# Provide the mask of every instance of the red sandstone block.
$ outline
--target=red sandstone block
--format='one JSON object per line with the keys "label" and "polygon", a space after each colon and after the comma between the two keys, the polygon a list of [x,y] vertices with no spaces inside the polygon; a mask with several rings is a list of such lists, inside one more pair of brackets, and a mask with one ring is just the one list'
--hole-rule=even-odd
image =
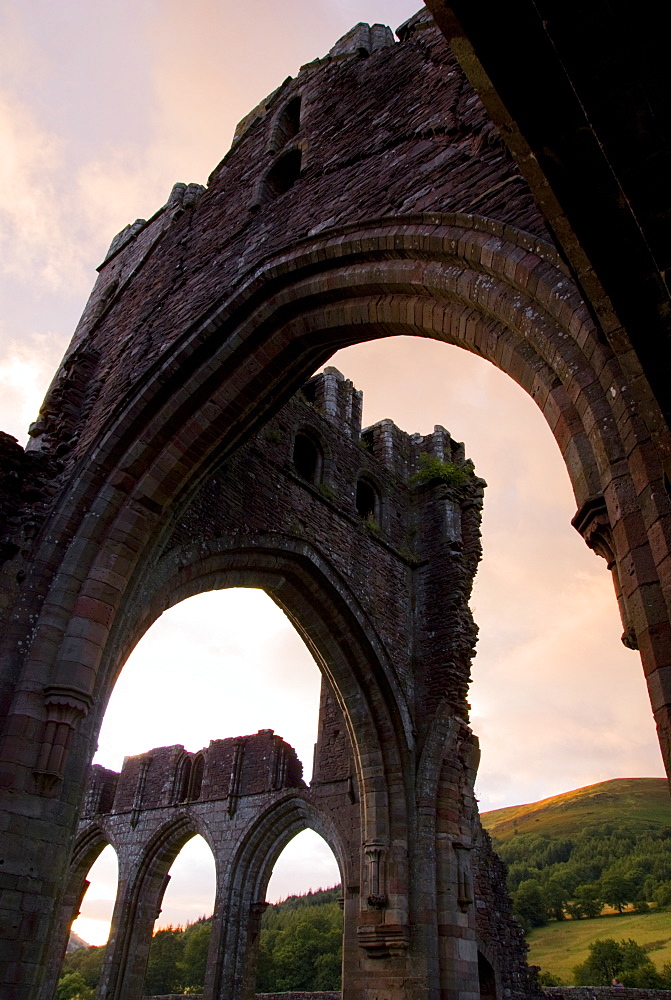
{"label": "red sandstone block", "polygon": [[657,713],[667,710],[671,710],[671,667],[660,667],[647,675],[647,681],[651,704],[654,712]]}

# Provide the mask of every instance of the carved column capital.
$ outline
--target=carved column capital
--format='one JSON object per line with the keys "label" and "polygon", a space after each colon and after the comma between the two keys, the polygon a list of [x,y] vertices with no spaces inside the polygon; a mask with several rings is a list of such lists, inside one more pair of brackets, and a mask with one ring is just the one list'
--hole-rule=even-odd
{"label": "carved column capital", "polygon": [[612,529],[604,497],[601,495],[591,498],[583,504],[574,516],[571,523],[584,539],[588,547],[606,560],[608,568],[612,570],[615,564],[615,558],[612,539]]}
{"label": "carved column capital", "polygon": [[87,692],[74,686],[60,685],[48,685],[44,690],[46,716],[41,747],[37,765],[33,772],[36,790],[41,794],[52,794],[62,777],[66,759],[75,725],[82,718],[87,716],[92,704],[92,696]]}

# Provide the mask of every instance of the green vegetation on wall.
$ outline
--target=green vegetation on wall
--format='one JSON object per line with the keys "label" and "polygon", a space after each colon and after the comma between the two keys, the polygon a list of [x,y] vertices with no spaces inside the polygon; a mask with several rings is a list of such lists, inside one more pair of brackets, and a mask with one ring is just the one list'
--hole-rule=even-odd
{"label": "green vegetation on wall", "polygon": [[451,486],[461,486],[473,478],[473,469],[472,464],[458,465],[450,461],[444,461],[427,453],[421,453],[419,457],[419,470],[409,478],[409,484],[414,485],[420,485],[435,482],[439,482]]}

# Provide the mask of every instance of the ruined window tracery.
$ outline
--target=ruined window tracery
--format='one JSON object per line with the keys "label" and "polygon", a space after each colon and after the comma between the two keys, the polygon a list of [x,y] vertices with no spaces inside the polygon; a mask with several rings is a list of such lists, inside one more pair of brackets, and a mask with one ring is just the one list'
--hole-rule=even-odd
{"label": "ruined window tracery", "polygon": [[190,757],[185,755],[179,763],[176,773],[174,801],[179,802],[187,801],[189,797],[189,790],[191,781],[192,761]]}
{"label": "ruined window tracery", "polygon": [[198,800],[201,795],[202,785],[204,773],[204,758],[202,754],[198,754],[194,759],[192,763],[188,794],[188,800],[193,801]]}

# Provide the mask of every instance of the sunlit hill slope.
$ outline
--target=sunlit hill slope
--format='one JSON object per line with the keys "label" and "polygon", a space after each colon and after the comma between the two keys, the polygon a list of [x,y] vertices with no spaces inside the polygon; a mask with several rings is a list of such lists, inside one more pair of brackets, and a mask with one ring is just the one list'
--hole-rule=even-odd
{"label": "sunlit hill slope", "polygon": [[497,842],[505,842],[515,835],[528,834],[542,834],[552,837],[564,838],[593,826],[602,826],[606,824],[624,825],[642,832],[671,826],[671,796],[666,778],[626,778],[610,780],[571,791],[536,802],[489,811],[480,815],[483,825]]}

